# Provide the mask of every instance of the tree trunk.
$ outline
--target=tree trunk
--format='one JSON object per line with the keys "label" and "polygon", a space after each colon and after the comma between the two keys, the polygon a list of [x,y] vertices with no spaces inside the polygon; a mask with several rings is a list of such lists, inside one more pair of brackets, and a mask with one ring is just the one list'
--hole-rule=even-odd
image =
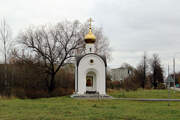
{"label": "tree trunk", "polygon": [[157,84],[156,75],[156,70],[154,70],[153,76],[154,86],[155,90],[157,88]]}
{"label": "tree trunk", "polygon": [[50,83],[49,92],[52,92],[55,88],[55,73],[52,73],[51,76]]}

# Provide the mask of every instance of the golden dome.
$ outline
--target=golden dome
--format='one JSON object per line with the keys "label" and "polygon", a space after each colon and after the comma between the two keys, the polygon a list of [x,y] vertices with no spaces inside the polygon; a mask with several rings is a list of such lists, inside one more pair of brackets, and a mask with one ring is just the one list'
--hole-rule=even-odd
{"label": "golden dome", "polygon": [[88,43],[94,43],[96,39],[95,35],[91,32],[91,29],[89,32],[85,37],[85,42]]}
{"label": "golden dome", "polygon": [[92,22],[91,17],[89,21],[90,21],[89,29],[89,33],[86,35],[85,36],[85,42],[88,43],[95,43],[96,38],[94,34],[92,33],[91,28],[91,20]]}

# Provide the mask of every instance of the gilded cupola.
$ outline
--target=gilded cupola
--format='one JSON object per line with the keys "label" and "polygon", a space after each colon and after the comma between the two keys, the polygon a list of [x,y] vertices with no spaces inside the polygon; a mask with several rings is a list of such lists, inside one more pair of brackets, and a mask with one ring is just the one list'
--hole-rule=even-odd
{"label": "gilded cupola", "polygon": [[96,38],[94,34],[92,33],[92,29],[91,25],[92,19],[90,17],[89,23],[90,21],[89,26],[89,30],[88,34],[85,35],[85,42],[88,43],[95,43]]}

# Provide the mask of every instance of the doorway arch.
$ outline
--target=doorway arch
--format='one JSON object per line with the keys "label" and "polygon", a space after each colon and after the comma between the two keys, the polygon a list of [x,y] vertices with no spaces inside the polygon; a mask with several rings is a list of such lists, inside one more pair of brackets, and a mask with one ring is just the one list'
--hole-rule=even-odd
{"label": "doorway arch", "polygon": [[97,87],[97,76],[95,72],[93,71],[89,71],[88,73],[87,71],[86,78],[86,93],[94,93],[98,90],[96,89]]}

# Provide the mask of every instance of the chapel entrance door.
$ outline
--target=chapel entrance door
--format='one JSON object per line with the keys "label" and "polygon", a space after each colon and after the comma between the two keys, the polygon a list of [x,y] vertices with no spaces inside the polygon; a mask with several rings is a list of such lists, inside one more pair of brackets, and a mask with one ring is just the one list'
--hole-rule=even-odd
{"label": "chapel entrance door", "polygon": [[93,72],[91,71],[87,73],[86,78],[86,93],[96,93],[96,74]]}

